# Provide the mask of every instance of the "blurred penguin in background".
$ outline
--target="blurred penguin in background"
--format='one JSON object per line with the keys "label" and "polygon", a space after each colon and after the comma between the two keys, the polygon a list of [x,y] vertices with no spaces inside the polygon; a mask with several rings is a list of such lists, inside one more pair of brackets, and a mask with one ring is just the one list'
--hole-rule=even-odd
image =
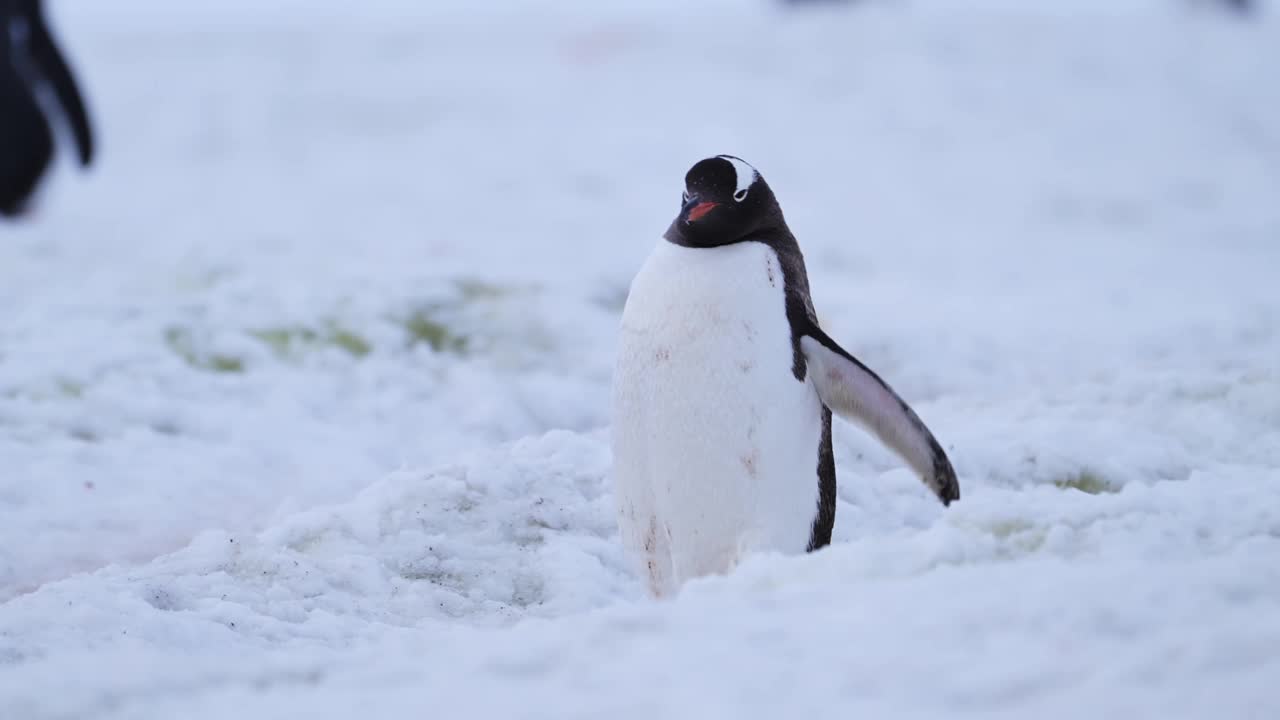
{"label": "blurred penguin in background", "polygon": [[89,166],[93,155],[93,144],[89,119],[75,79],[52,37],[39,0],[0,0],[0,216],[15,217],[22,215],[51,162],[55,143],[54,116],[59,114],[73,135],[80,166]]}

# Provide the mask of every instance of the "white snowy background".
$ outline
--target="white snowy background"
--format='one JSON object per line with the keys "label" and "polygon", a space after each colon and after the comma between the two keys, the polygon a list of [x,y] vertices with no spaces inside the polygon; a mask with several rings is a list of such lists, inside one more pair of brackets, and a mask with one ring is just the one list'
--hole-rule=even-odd
{"label": "white snowy background", "polygon": [[[100,164],[81,175],[63,158],[31,222],[0,227],[0,718],[553,718],[1280,717],[1280,17],[1242,20],[1184,2],[877,2],[795,11],[773,2],[426,2],[63,0],[50,11],[87,94],[101,141]],[[964,497],[946,510],[884,449],[845,423],[835,430],[840,497],[834,546],[805,558],[755,557],[730,577],[696,581],[672,602],[648,601],[617,543],[609,490],[608,397],[616,324],[630,277],[677,209],[684,171],[700,157],[739,154],[768,177],[808,258],[816,304],[829,332],[899,389],[948,447]]]}

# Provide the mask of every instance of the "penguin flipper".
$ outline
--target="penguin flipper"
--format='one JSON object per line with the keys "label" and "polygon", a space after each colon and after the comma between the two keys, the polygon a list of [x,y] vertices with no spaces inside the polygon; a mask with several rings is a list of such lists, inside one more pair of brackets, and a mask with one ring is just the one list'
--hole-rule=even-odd
{"label": "penguin flipper", "polygon": [[838,415],[865,428],[906,462],[920,477],[945,506],[960,496],[959,485],[953,468],[945,452],[921,419],[880,377],[842,348],[819,328],[814,325],[800,338],[800,347],[806,359],[808,370],[821,401]]}
{"label": "penguin flipper", "polygon": [[19,4],[19,12],[26,15],[28,31],[27,50],[35,67],[44,80],[51,85],[70,126],[77,146],[79,160],[82,166],[88,166],[92,160],[94,149],[93,137],[86,107],[75,78],[52,37],[39,2],[30,0]]}

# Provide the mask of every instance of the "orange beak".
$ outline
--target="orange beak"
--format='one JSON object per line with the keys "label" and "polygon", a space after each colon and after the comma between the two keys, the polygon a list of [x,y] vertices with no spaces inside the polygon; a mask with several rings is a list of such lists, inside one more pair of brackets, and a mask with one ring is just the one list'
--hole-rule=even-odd
{"label": "orange beak", "polygon": [[688,222],[695,222],[702,218],[719,204],[712,202],[701,202],[691,208],[688,214]]}

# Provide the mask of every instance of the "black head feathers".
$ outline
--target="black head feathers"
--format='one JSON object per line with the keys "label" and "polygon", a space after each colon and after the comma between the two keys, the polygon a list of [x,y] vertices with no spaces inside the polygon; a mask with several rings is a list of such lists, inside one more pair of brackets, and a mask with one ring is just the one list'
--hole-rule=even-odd
{"label": "black head feathers", "polygon": [[729,155],[720,155],[699,161],[687,172],[680,211],[665,235],[666,239],[677,244],[692,247],[714,247],[755,239],[763,239],[771,233],[788,233],[780,208],[770,187],[757,170],[742,159]]}

